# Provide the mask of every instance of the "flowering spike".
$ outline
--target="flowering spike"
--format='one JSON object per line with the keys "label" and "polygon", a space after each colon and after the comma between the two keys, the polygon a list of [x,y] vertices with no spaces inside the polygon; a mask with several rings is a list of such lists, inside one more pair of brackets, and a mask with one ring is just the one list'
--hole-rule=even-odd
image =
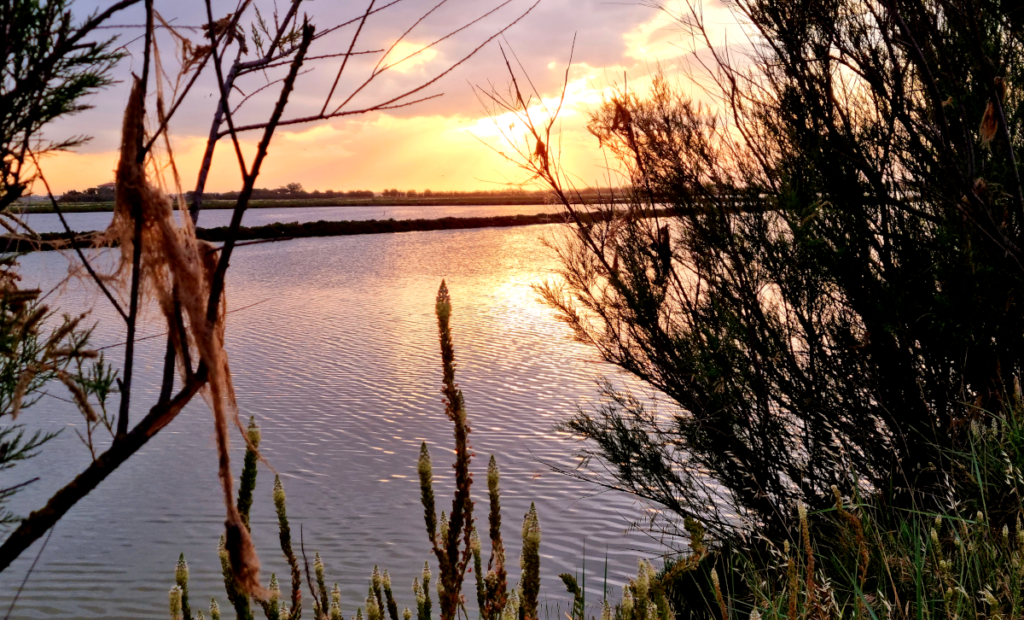
{"label": "flowering spike", "polygon": [[280,596],[280,585],[276,575],[272,573],[271,576],[268,589],[270,594],[269,599],[272,601],[277,601]]}
{"label": "flowering spike", "polygon": [[448,538],[449,526],[449,520],[445,512],[443,510],[441,514],[440,525],[440,539],[439,546],[444,546]]}
{"label": "flowering spike", "polygon": [[436,530],[437,526],[435,502],[432,485],[432,466],[428,448],[425,442],[422,442],[417,468],[420,481],[421,493],[421,502],[423,506],[425,523],[428,537],[432,544],[435,544],[437,536]]}
{"label": "flowering spike", "polygon": [[323,609],[329,609],[329,603],[324,576],[324,565],[318,552],[315,554],[314,567],[316,578],[318,591],[320,599],[319,604],[322,613]]}
{"label": "flowering spike", "polygon": [[177,562],[175,577],[177,585],[182,586],[188,583],[189,571],[188,567],[183,552],[179,557],[178,564]]}
{"label": "flowering spike", "polygon": [[523,546],[520,562],[522,573],[521,579],[522,597],[521,604],[523,611],[522,615],[524,620],[538,620],[538,597],[540,585],[540,572],[539,549],[541,541],[541,532],[535,504],[531,503],[531,506],[524,519],[522,531]]}
{"label": "flowering spike", "polygon": [[170,589],[169,596],[169,607],[171,620],[182,620],[181,596],[182,592],[180,587],[176,585]]}

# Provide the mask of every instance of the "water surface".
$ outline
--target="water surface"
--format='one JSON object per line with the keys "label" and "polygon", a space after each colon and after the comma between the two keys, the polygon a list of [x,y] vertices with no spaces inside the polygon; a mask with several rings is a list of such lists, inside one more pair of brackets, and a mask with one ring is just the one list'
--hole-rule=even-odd
{"label": "water surface", "polygon": [[[596,394],[593,378],[613,372],[586,348],[570,341],[569,333],[538,300],[531,286],[550,276],[555,263],[540,239],[558,232],[555,225],[306,239],[238,248],[227,280],[230,315],[227,346],[243,416],[255,415],[263,430],[263,453],[283,477],[296,546],[301,528],[308,553],[321,552],[331,581],[340,583],[346,618],[364,601],[368,577],[375,564],[390,570],[400,606],[415,606],[409,584],[429,557],[415,468],[420,442],[427,441],[433,453],[439,509],[450,506],[452,429],[443,412],[434,298],[442,277],[451,289],[458,373],[471,425],[478,518],[486,518],[486,457],[496,453],[501,468],[505,532],[512,582],[518,577],[519,528],[531,501],[536,501],[542,528],[542,599],[565,601],[557,573],[580,571],[586,545],[587,587],[595,594],[602,584],[606,553],[610,583],[619,584],[632,572],[638,555],[655,556],[662,548],[642,533],[627,531],[641,511],[631,498],[617,493],[599,494],[588,484],[552,473],[541,461],[569,462],[572,445],[550,427]],[[216,550],[224,512],[217,484],[211,415],[199,399],[59,522],[12,618],[164,618],[177,555],[184,551],[191,568],[193,609],[206,606],[213,595],[227,611]],[[75,434],[81,420],[71,404],[49,397],[22,415],[32,426],[65,431],[30,464],[0,476],[0,487],[36,474],[42,479],[19,496],[13,508],[25,515],[88,463],[88,453]],[[254,537],[268,578],[271,571],[287,582],[288,569],[279,551],[271,496],[272,472],[261,468],[253,511]],[[67,310],[93,305],[97,344],[113,345],[123,337],[108,303],[89,288],[74,281],[49,299]],[[159,338],[141,342],[141,376],[131,411],[137,420],[154,401],[163,343]],[[40,252],[23,258],[24,284],[49,287],[66,276],[68,260],[60,253]],[[0,578],[0,602],[9,600],[39,548],[39,542]],[[161,332],[159,317],[148,316],[141,330],[144,336]],[[234,470],[242,466],[236,437]],[[116,360],[120,346],[105,351]]]}

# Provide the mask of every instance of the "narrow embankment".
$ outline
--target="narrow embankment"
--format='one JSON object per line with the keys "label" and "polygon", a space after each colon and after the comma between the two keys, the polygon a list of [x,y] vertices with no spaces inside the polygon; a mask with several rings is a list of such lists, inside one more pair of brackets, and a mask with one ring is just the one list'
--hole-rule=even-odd
{"label": "narrow embankment", "polygon": [[[320,197],[285,199],[253,199],[247,204],[249,209],[272,208],[348,207],[481,206],[545,206],[554,207],[557,203],[551,197],[540,195],[521,196],[436,197],[397,197],[362,199],[351,199],[343,197]],[[74,203],[62,203],[60,209],[65,213],[100,212],[113,212],[114,202],[104,202]],[[234,209],[237,203],[235,199],[203,199],[203,210]],[[20,212],[31,214],[57,213],[49,203],[35,203],[28,205],[19,205]],[[621,203],[621,199],[597,195],[584,197],[596,203]]]}
{"label": "narrow embankment", "polygon": [[[304,223],[280,223],[251,227],[240,227],[236,241],[287,239],[425,231],[472,229],[479,228],[524,226],[565,222],[564,216],[555,214],[507,216],[403,220],[323,221]],[[21,252],[57,250],[71,247],[67,233],[43,233],[38,241],[16,238],[9,235],[0,236],[0,252]],[[197,228],[197,238],[213,242],[223,242],[228,238],[229,227]],[[81,245],[91,245],[95,233],[77,233]]]}

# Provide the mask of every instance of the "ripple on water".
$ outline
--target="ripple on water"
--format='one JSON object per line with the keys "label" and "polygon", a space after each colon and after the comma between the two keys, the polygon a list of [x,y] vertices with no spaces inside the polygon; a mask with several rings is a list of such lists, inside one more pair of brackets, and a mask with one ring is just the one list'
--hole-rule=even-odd
{"label": "ripple on water", "polygon": [[[320,551],[331,578],[341,585],[346,616],[361,603],[373,564],[390,569],[401,606],[412,601],[409,585],[428,557],[415,466],[421,441],[431,446],[439,497],[450,496],[451,427],[443,415],[434,297],[442,277],[451,288],[458,373],[471,424],[478,511],[484,507],[487,456],[495,453],[501,468],[506,541],[513,568],[517,567],[519,524],[531,501],[536,501],[542,525],[542,596],[553,602],[566,600],[557,573],[580,571],[585,543],[590,584],[601,584],[607,555],[609,582],[619,585],[634,570],[637,554],[656,555],[661,549],[642,533],[627,531],[640,512],[631,498],[552,473],[541,461],[569,464],[572,446],[550,428],[596,393],[593,378],[612,369],[595,363],[593,352],[570,341],[568,332],[537,299],[531,287],[551,274],[555,263],[540,238],[558,232],[551,226],[310,239],[243,247],[236,251],[228,283],[229,307],[228,349],[242,416],[256,415],[263,430],[265,456],[283,477],[295,535],[301,523],[307,552]],[[163,617],[177,553],[185,552],[192,572],[191,601],[204,605],[213,595],[225,606],[216,546],[223,520],[209,412],[197,401],[59,523],[13,617]],[[85,463],[88,455],[69,428],[32,465],[43,479],[19,497],[15,509],[27,513]],[[288,573],[278,552],[269,470],[260,470],[252,519],[254,536],[267,572]],[[98,343],[114,344],[123,337],[106,302],[72,282],[59,299],[65,310],[94,302]],[[163,344],[157,339],[139,343],[145,360],[132,410],[136,419],[154,399]],[[53,253],[38,253],[23,259],[26,284],[52,285],[66,273],[66,260]],[[66,404],[49,398],[30,411],[32,422],[50,428],[73,427],[78,421]],[[15,590],[36,546],[0,579],[0,600]],[[159,317],[147,316],[142,334],[160,333]],[[241,453],[236,439],[234,464],[237,472]]]}

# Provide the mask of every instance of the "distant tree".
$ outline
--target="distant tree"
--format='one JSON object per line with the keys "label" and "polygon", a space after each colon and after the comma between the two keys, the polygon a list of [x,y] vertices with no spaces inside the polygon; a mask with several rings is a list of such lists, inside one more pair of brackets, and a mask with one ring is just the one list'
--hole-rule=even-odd
{"label": "distant tree", "polygon": [[417,195],[417,191],[415,190],[409,190],[404,194],[408,197],[416,197]]}
{"label": "distant tree", "polygon": [[114,14],[141,0],[123,0],[77,24],[72,19],[69,0],[8,0],[0,4],[0,47],[4,60],[0,73],[0,209],[4,209],[25,192],[35,179],[33,157],[74,148],[89,140],[89,136],[79,135],[51,141],[42,136],[42,128],[54,120],[91,108],[82,99],[111,83],[110,70],[123,53],[112,48],[112,39],[89,41],[89,37]]}
{"label": "distant tree", "polygon": [[426,197],[431,197],[434,195],[431,189],[426,189],[424,190],[423,191],[423,196]]}
{"label": "distant tree", "polygon": [[294,194],[299,194],[304,193],[303,187],[300,183],[294,182],[286,185],[284,189],[288,192]]}

